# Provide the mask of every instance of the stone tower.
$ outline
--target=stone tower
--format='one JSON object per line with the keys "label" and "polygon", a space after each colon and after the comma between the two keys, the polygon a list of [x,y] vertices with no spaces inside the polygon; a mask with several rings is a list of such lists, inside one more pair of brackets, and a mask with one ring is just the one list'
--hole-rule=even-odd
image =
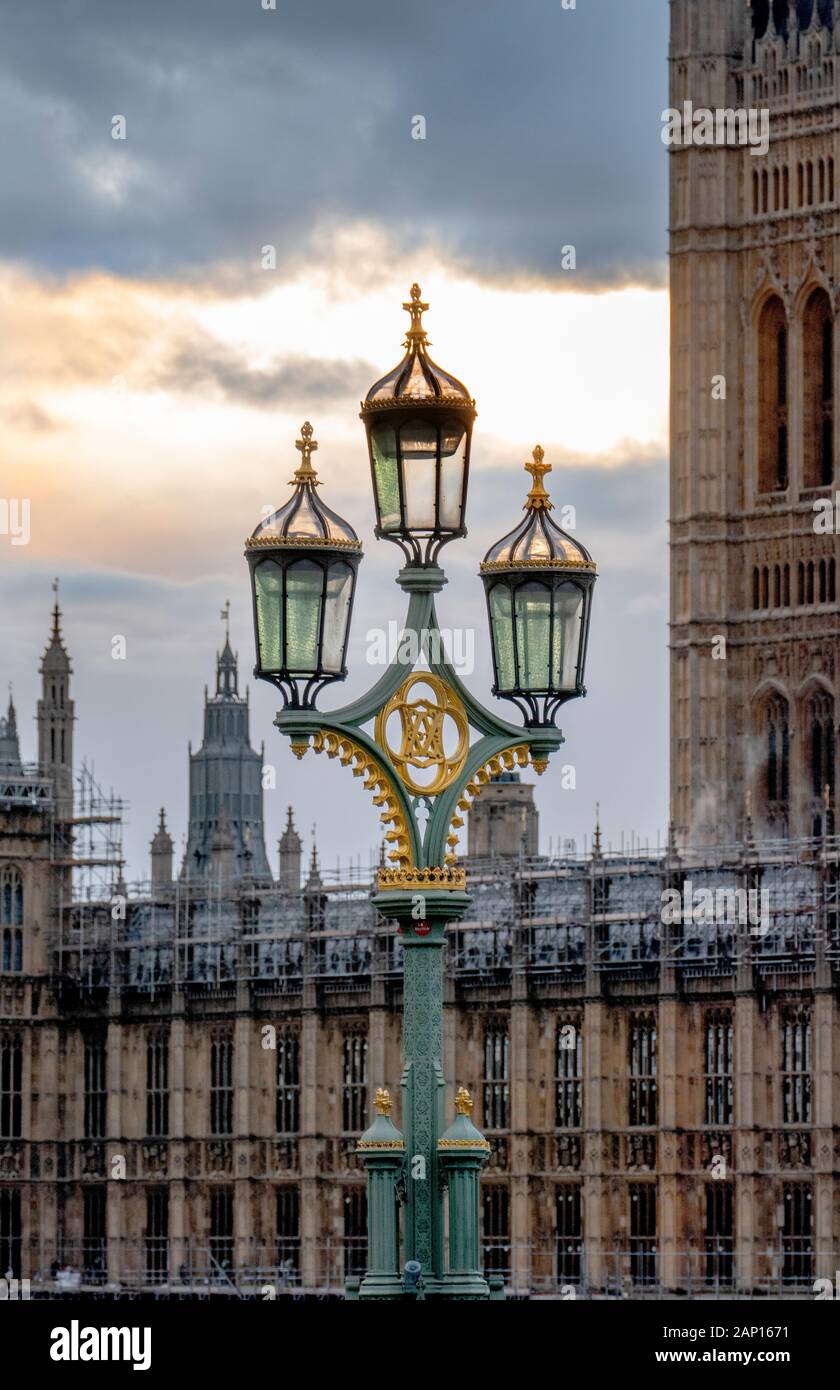
{"label": "stone tower", "polygon": [[470,810],[468,821],[468,854],[471,859],[532,858],[538,856],[538,812],[534,804],[534,787],[520,782],[519,773],[505,772],[492,777],[481,789]]}
{"label": "stone tower", "polygon": [[278,843],[279,859],[279,885],[291,892],[299,892],[301,884],[302,839],[294,827],[292,806],[289,806],[287,812],[287,825]]}
{"label": "stone tower", "polygon": [[188,840],[181,876],[195,879],[207,876],[212,855],[217,866],[222,860],[225,877],[248,877],[269,883],[272,878],[264,843],[262,757],[249,744],[249,697],[239,695],[237,662],[227,637],[223,650],[217,657],[216,690],[210,697],[205,688],[204,735],[200,750],[189,755],[190,777],[190,812]]}
{"label": "stone tower", "polygon": [[73,746],[74,704],[70,696],[70,679],[72,668],[61,635],[61,614],[58,604],[58,581],[54,581],[55,596],[51,637],[41,662],[42,694],[37,706],[38,758],[41,771],[52,780],[54,791],[56,821],[69,821],[73,813]]}
{"label": "stone tower", "polygon": [[19,773],[22,769],[15,709],[10,686],[8,709],[6,717],[0,719],[0,771]]}
{"label": "stone tower", "polygon": [[670,147],[671,369],[671,813],[681,845],[740,839],[749,810],[758,837],[814,835],[833,823],[837,752],[837,534],[821,526],[816,504],[831,501],[839,477],[833,409],[840,390],[836,327],[840,257],[837,198],[840,175],[840,0],[671,0],[670,107],[684,118],[681,138]]}
{"label": "stone tower", "polygon": [[153,889],[166,889],[172,885],[173,877],[173,842],[165,824],[165,810],[161,807],[159,824],[150,846],[151,874],[151,884]]}

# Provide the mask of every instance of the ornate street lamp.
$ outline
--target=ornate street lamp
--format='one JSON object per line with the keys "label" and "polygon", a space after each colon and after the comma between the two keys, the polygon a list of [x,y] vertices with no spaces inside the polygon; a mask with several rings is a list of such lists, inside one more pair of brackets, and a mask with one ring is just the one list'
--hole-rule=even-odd
{"label": "ornate street lamp", "polygon": [[256,676],[280,688],[286,708],[313,708],[316,694],[327,683],[347,676],[345,661],[357,568],[362,555],[361,543],[352,527],[320,501],[315,490],[320,485],[310,457],[317,448],[311,425],[306,421],[296,445],[303,458],[292,479],[293,495],[283,507],[262,521],[247,541],[245,553],[251,573],[257,653]]}
{"label": "ornate street lamp", "polygon": [[447,580],[436,560],[442,544],[465,533],[464,516],[474,404],[465,387],[430,361],[421,316],[426,307],[415,284],[407,308],[412,318],[403,363],[372,387],[362,407],[372,470],[378,536],[398,542],[407,561],[397,580],[409,600],[400,649],[365,694],[343,708],[322,713],[315,708],[316,693],[329,680],[344,679],[347,637],[360,545],[353,529],[318,501],[310,456],[315,446],[307,424],[297,445],[303,454],[291,502],[256,529],[246,548],[253,583],[258,675],[281,688],[285,704],[274,720],[300,758],[310,750],[340,760],[372,795],[385,831],[385,857],[374,902],[383,920],[397,923],[403,958],[403,1069],[400,1131],[389,1119],[390,1096],[381,1088],[374,1103],[379,1117],[359,1140],[358,1152],[368,1172],[368,1267],[364,1280],[347,1280],[348,1299],[484,1299],[504,1296],[500,1281],[486,1280],[480,1268],[478,1186],[489,1145],[470,1120],[471,1097],[458,1091],[455,1122],[446,1127],[443,1097],[443,951],[447,931],[469,908],[465,869],[456,856],[464,815],[485,784],[503,772],[531,765],[540,773],[564,739],[552,721],[561,702],[583,693],[583,670],[595,567],[588,553],[554,524],[541,478],[548,469],[538,448],[529,467],[534,477],[524,522],[489,551],[480,570],[487,591],[496,675],[494,693],[514,700],[525,715],[525,728],[502,721],[467,690],[444,653],[434,600]]}
{"label": "ornate street lamp", "polygon": [[596,565],[586,548],[557,526],[549,515],[552,505],[542,479],[551,469],[539,444],[533,451],[533,461],[524,465],[534,481],[525,503],[526,519],[489,549],[480,568],[487,599],[495,677],[493,694],[514,701],[525,717],[526,726],[536,728],[552,724],[558,708],[568,700],[585,695],[584,670]]}
{"label": "ornate street lamp", "polygon": [[472,426],[476,407],[465,385],[435,364],[427,354],[428,338],[421,317],[429,306],[421,300],[421,288],[415,283],[404,306],[412,319],[405,340],[406,354],[399,364],[370,388],[360,410],[367,434],[377,520],[375,534],[400,544],[409,566],[434,566],[442,545],[466,534],[465,514]]}

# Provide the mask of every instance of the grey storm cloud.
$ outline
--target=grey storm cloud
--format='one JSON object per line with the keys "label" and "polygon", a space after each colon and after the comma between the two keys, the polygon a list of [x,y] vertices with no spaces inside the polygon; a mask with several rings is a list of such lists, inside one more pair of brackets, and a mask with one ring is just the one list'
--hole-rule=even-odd
{"label": "grey storm cloud", "polygon": [[319,403],[363,396],[370,383],[378,374],[374,365],[356,360],[325,361],[295,355],[286,357],[268,368],[254,368],[237,352],[208,334],[199,334],[178,345],[156,379],[156,385],[187,393],[219,392],[227,399],[251,406],[266,407],[286,402]]}
{"label": "grey storm cloud", "polygon": [[[263,244],[275,244],[281,265],[307,256],[312,235],[361,219],[381,225],[406,251],[431,244],[484,277],[560,279],[562,246],[577,247],[576,285],[663,280],[667,158],[660,139],[660,114],[666,104],[666,5],[660,0],[579,0],[572,11],[556,0],[487,5],[486,0],[432,0],[424,6],[385,6],[382,0],[280,0],[273,11],[254,0],[150,0],[128,5],[106,0],[51,0],[50,5],[6,5],[0,59],[0,122],[3,176],[0,185],[0,255],[61,273],[94,265],[129,274],[190,276],[208,264],[256,263]],[[111,121],[116,114],[126,117],[127,140],[111,140]],[[427,121],[426,140],[411,139],[412,117]]]}

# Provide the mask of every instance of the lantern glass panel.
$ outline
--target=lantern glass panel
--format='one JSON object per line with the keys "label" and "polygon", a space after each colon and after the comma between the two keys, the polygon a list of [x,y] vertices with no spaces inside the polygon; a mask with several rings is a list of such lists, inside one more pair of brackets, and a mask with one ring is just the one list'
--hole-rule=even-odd
{"label": "lantern glass panel", "polygon": [[330,564],[328,569],[322,655],[323,670],[332,673],[341,673],[344,653],[353,587],[353,572],[350,566],[342,562]]}
{"label": "lantern glass panel", "polygon": [[437,428],[422,419],[411,419],[400,428],[400,449],[402,454],[407,526],[413,530],[434,530],[436,522],[435,507],[436,489]]}
{"label": "lantern glass panel", "polygon": [[399,487],[397,465],[396,437],[394,429],[388,425],[383,423],[375,426],[371,432],[375,482],[381,527],[385,530],[398,530],[401,524]]}
{"label": "lantern glass panel", "polygon": [[283,605],[282,600],[283,580],[281,567],[271,560],[264,560],[255,567],[254,576],[257,618],[258,656],[260,668],[265,671],[278,671],[282,665],[283,619]]}
{"label": "lantern glass panel", "polygon": [[527,583],[517,587],[515,594],[516,635],[518,659],[518,683],[521,689],[532,691],[544,691],[549,688],[550,668],[551,606],[551,591],[547,586],[536,583]]}
{"label": "lantern glass panel", "polygon": [[286,667],[291,673],[316,673],[319,665],[318,643],[320,628],[324,571],[320,566],[309,560],[301,560],[290,565],[286,573],[286,617],[287,625],[286,648]]}
{"label": "lantern glass panel", "polygon": [[573,583],[566,583],[555,589],[553,597],[554,611],[554,634],[552,659],[552,686],[555,690],[572,691],[576,689],[578,664],[580,649],[584,596],[582,588]]}
{"label": "lantern glass panel", "polygon": [[443,423],[440,435],[441,461],[440,525],[446,528],[458,530],[462,524],[466,429],[460,422],[450,420]]}
{"label": "lantern glass panel", "polygon": [[490,607],[492,638],[496,666],[497,686],[500,691],[512,690],[516,684],[516,672],[515,668],[511,592],[507,585],[502,583],[494,585],[490,595]]}

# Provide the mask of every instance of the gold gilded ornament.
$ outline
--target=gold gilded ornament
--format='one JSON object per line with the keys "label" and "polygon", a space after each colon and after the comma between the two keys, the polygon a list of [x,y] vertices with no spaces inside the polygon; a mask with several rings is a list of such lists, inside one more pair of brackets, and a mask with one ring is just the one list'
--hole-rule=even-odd
{"label": "gold gilded ornament", "polygon": [[[447,684],[437,676],[423,672],[413,672],[402,684],[377,715],[375,730],[376,743],[388,754],[404,785],[415,795],[434,796],[452,784],[461,773],[469,750],[469,728],[467,714],[461,702]],[[396,713],[400,721],[400,744],[397,750],[388,743],[387,726],[389,718]],[[446,754],[445,737],[447,720],[454,724],[457,735],[457,745],[453,754]],[[415,686],[423,686],[432,691],[432,699],[425,695],[413,700],[408,697]],[[434,768],[434,774],[430,781],[423,783],[417,780],[408,769],[425,772]]]}

